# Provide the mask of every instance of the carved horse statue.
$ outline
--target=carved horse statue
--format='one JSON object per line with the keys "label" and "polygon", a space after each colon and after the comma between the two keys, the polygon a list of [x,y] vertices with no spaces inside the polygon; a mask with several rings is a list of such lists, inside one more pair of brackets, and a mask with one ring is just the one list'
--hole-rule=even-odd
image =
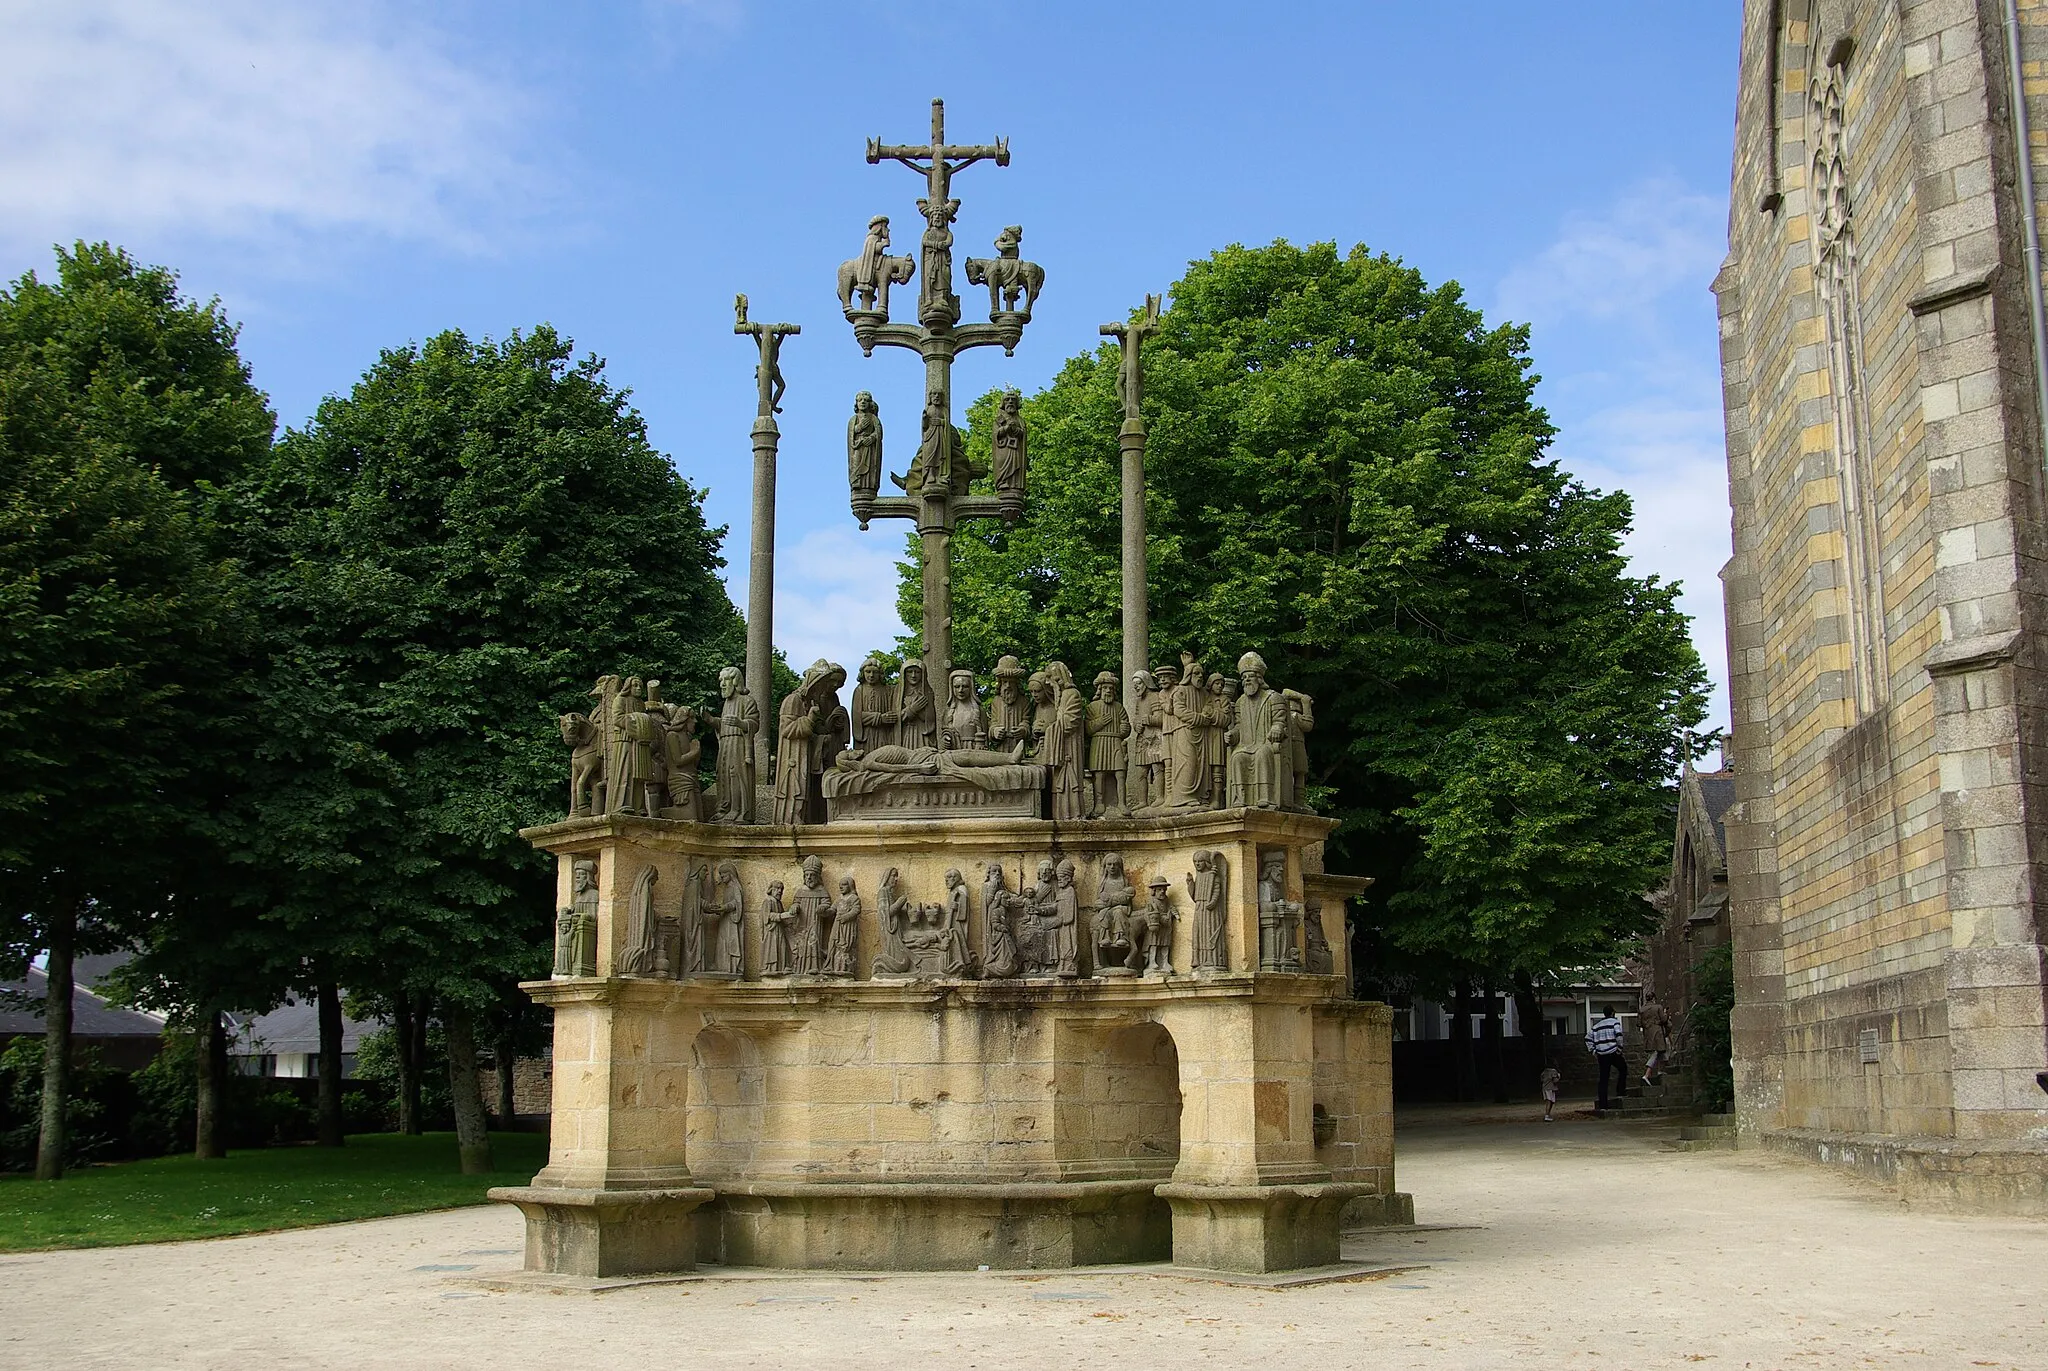
{"label": "carved horse statue", "polygon": [[1027,320],[1044,281],[1044,271],[1038,264],[1020,259],[1021,226],[1009,226],[994,240],[999,256],[993,259],[967,258],[965,265],[966,279],[970,285],[986,285],[989,290],[991,315],[1001,312],[1021,313]]}
{"label": "carved horse statue", "polygon": [[862,299],[861,308],[887,315],[890,284],[906,284],[912,279],[917,265],[912,257],[881,254],[875,258],[875,270],[870,275],[863,272],[863,258],[848,259],[838,268],[838,291],[843,311],[851,313],[854,309],[854,296],[857,291]]}
{"label": "carved horse statue", "polygon": [[559,723],[563,742],[572,748],[569,817],[590,816],[599,802],[605,779],[604,749],[598,728],[588,716],[580,713],[568,713],[560,716]]}

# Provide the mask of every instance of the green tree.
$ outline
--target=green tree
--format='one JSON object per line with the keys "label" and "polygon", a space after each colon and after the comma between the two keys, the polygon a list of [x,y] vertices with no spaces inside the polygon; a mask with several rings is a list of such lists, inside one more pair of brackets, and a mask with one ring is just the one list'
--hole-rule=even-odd
{"label": "green tree", "polygon": [[164,903],[202,837],[197,825],[230,735],[249,631],[242,581],[220,550],[217,488],[267,450],[274,420],[236,351],[236,332],[214,303],[183,298],[170,271],[142,266],[112,247],[80,245],[58,256],[55,284],[28,273],[0,294],[0,919],[0,933],[16,965],[39,950],[47,955],[46,1045],[38,1176],[61,1176],[69,1080],[72,959],[76,952],[123,942]]}
{"label": "green tree", "polygon": [[[1704,675],[1670,584],[1630,575],[1619,545],[1632,516],[1626,495],[1587,490],[1545,454],[1554,430],[1534,401],[1526,327],[1487,325],[1454,283],[1436,286],[1388,256],[1279,242],[1263,249],[1229,248],[1191,265],[1145,354],[1152,661],[1192,649],[1211,670],[1234,671],[1240,652],[1259,649],[1277,681],[1315,697],[1310,797],[1338,821],[1331,865],[1378,878],[1360,936],[1367,974],[1444,985],[1605,960],[1651,916],[1641,898],[1668,857],[1668,790],[1682,736],[1703,717]],[[1119,662],[1118,423],[1113,347],[1072,359],[1024,408],[1032,430],[1028,517],[1013,529],[982,522],[955,540],[955,654],[985,668],[1006,650],[1092,670]],[[970,450],[985,461],[994,395],[970,408]],[[918,624],[914,556],[898,596],[907,623]]]}
{"label": "green tree", "polygon": [[240,492],[247,550],[275,648],[260,747],[273,795],[251,825],[252,851],[280,880],[273,907],[323,978],[435,1006],[444,1033],[465,1169],[487,1169],[488,1153],[475,1065],[478,1020],[496,1008],[510,982],[548,970],[554,864],[518,837],[519,829],[563,814],[566,769],[557,716],[582,707],[598,674],[623,671],[661,680],[668,700],[709,704],[718,668],[744,656],[744,630],[716,574],[723,530],[706,527],[701,496],[647,440],[643,423],[594,357],[571,363],[571,344],[544,325],[496,344],[452,332],[384,354],[347,396],[326,400],[308,425],[281,438],[266,469]]}

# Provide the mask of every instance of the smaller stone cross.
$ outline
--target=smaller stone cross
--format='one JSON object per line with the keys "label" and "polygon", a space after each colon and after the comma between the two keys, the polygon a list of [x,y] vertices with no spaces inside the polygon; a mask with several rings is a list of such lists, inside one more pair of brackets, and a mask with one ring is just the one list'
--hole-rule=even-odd
{"label": "smaller stone cross", "polygon": [[800,334],[801,326],[787,323],[756,323],[748,321],[748,296],[739,293],[735,298],[736,317],[735,334],[751,334],[756,340],[761,356],[756,373],[758,392],[758,416],[767,417],[780,412],[779,402],[787,388],[779,367],[779,351],[782,338]]}

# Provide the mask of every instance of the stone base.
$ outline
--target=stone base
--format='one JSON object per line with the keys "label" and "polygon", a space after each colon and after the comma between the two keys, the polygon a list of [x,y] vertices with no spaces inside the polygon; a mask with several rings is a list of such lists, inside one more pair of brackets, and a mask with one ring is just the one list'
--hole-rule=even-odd
{"label": "stone base", "polygon": [[602,1190],[528,1186],[492,1188],[488,1198],[519,1206],[526,1220],[524,1269],[591,1278],[693,1270],[698,1246],[694,1211],[714,1197],[710,1189]]}
{"label": "stone base", "polygon": [[2048,1217],[2048,1140],[1960,1139],[1936,1136],[1844,1134],[1802,1129],[1763,1131],[1760,1139],[1765,1147],[1847,1169],[1871,1179],[1898,1186],[1904,1200],[1932,1208],[1978,1213]]}
{"label": "stone base", "polygon": [[1347,1204],[1370,1192],[1358,1184],[1325,1183],[1292,1185],[1223,1186],[1165,1184],[1156,1192],[1172,1206],[1172,1256],[1175,1266],[1262,1273],[1334,1265],[1341,1261],[1341,1217]]}
{"label": "stone base", "polygon": [[1393,1193],[1360,1195],[1346,1203],[1341,1212],[1339,1223],[1342,1230],[1365,1228],[1414,1226],[1414,1197],[1406,1191]]}
{"label": "stone base", "polygon": [[1039,1269],[1166,1260],[1173,1233],[1168,1206],[1154,1195],[1156,1181],[1141,1180],[994,1184],[753,1182],[719,1186],[717,1200],[699,1214],[698,1260],[736,1266],[839,1270]]}

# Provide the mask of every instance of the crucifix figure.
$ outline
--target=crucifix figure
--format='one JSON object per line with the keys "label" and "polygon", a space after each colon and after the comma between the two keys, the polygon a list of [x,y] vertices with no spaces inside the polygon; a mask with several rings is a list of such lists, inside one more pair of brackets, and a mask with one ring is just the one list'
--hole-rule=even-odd
{"label": "crucifix figure", "polygon": [[[752,428],[754,467],[747,623],[746,688],[762,718],[773,720],[776,703],[772,697],[772,635],[775,507],[779,429],[775,421],[786,386],[779,364],[779,353],[783,338],[800,334],[800,325],[750,322],[746,294],[736,295],[734,333],[753,336],[760,353],[756,368],[757,415]],[[755,734],[755,775],[768,775],[766,729]]]}
{"label": "crucifix figure", "polygon": [[[960,323],[960,300],[953,288],[953,231],[961,203],[951,195],[951,177],[981,160],[1008,166],[1008,143],[999,137],[993,145],[952,145],[945,140],[943,101],[933,100],[929,145],[887,145],[870,138],[865,156],[871,165],[893,160],[921,175],[926,192],[916,205],[927,226],[920,238],[918,324],[888,322],[885,288],[869,304],[868,281],[908,282],[912,274],[910,260],[886,257],[886,219],[871,220],[870,247],[841,269],[840,302],[865,354],[881,344],[916,351],[925,362],[925,410],[920,425],[919,459],[898,483],[904,494],[877,498],[872,487],[863,488],[870,465],[879,471],[880,461],[849,461],[852,504],[864,528],[875,517],[915,520],[921,538],[924,663],[928,680],[947,681],[951,669],[950,538],[960,519],[1000,517],[1014,521],[1023,514],[1022,490],[990,495],[970,494],[970,482],[983,472],[968,465],[952,420],[951,371],[956,355],[975,346],[1000,346],[1012,352],[1029,317],[1029,302],[1044,274],[1035,264],[1003,259],[1002,278],[1030,282],[1020,310],[1014,290],[1008,298],[992,291],[990,323]],[[1005,230],[1012,251],[1022,231],[1014,227]],[[876,246],[875,224],[884,232]]]}
{"label": "crucifix figure", "polygon": [[[1121,540],[1122,654],[1126,709],[1135,723],[1139,716],[1134,683],[1147,669],[1149,636],[1144,458],[1147,432],[1141,411],[1143,378],[1142,342],[1160,327],[1161,296],[1148,294],[1144,310],[1129,321],[1100,325],[1100,334],[1118,339],[1120,351],[1116,385],[1124,416],[1119,435],[1121,466]],[[1125,793],[1143,793],[1140,787]]]}

